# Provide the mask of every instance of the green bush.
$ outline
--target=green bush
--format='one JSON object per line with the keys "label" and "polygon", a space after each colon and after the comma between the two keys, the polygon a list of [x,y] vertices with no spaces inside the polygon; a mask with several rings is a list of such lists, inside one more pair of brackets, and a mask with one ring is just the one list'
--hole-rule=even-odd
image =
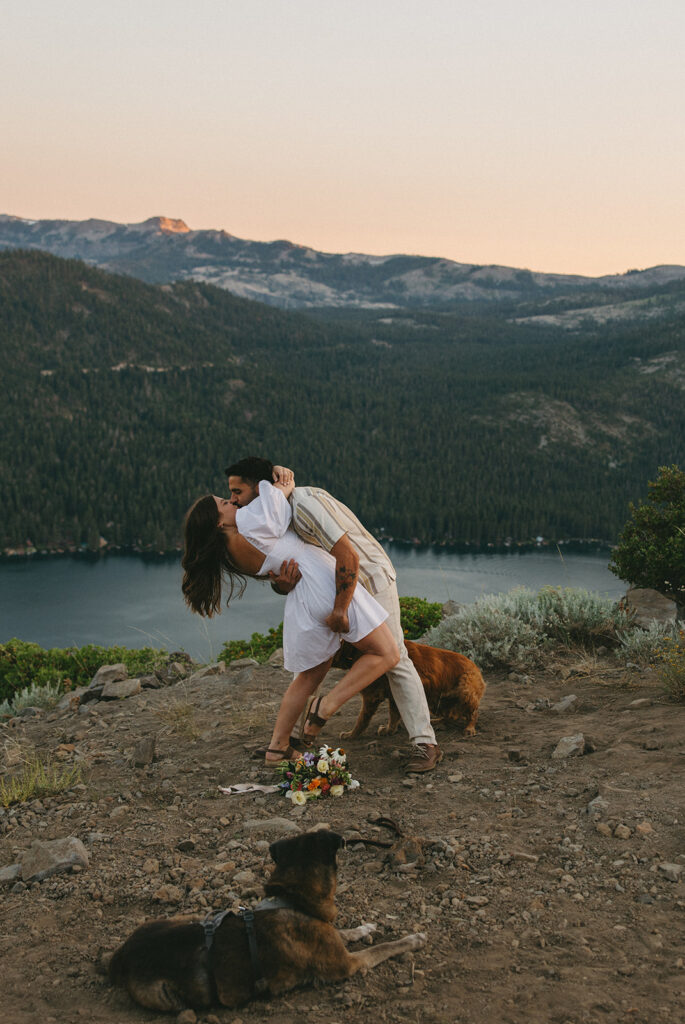
{"label": "green bush", "polygon": [[429,629],[435,626],[440,622],[442,615],[442,605],[438,602],[430,602],[421,598],[404,596],[399,598],[401,617],[401,623],[405,639],[416,640],[423,636]]}
{"label": "green bush", "polygon": [[15,638],[0,645],[0,700],[11,700],[13,695],[32,686],[43,686],[56,683],[64,690],[88,684],[99,667],[105,664],[125,663],[130,676],[148,674],[166,661],[166,652],[150,648],[132,649],[117,646],[108,648],[92,645],[76,647],[45,649],[34,643],[19,640]]}
{"label": "green bush", "polygon": [[618,633],[619,646],[614,653],[617,657],[643,665],[653,664],[660,656],[664,648],[664,644],[676,637],[675,625],[661,623],[654,620],[647,629],[635,627]]}
{"label": "green bush", "polygon": [[261,663],[266,662],[273,652],[283,646],[283,622],[276,627],[270,628],[267,634],[253,633],[250,640],[228,641],[223,646],[219,658],[228,664],[231,661],[249,657],[254,659]]}

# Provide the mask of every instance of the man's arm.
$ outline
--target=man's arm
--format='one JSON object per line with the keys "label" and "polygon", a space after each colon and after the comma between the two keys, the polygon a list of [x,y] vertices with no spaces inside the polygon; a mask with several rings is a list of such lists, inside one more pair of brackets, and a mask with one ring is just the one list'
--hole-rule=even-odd
{"label": "man's arm", "polygon": [[335,573],[336,595],[333,611],[325,620],[326,625],[334,632],[342,633],[349,631],[349,621],[347,610],[351,602],[358,579],[359,559],[358,553],[345,533],[330,550],[335,559]]}
{"label": "man's arm", "polygon": [[267,574],[270,580],[272,589],[281,596],[286,596],[295,586],[301,578],[301,574],[299,570],[298,564],[295,560],[291,559],[282,562],[279,573],[271,571]]}

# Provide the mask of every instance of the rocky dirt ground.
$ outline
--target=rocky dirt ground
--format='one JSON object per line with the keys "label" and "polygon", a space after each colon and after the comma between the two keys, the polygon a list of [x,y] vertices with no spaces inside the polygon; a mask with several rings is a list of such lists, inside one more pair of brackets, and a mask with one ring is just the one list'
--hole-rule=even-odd
{"label": "rocky dirt ground", "polygon": [[[408,780],[403,774],[404,737],[363,736],[346,744],[352,772],[363,784],[357,792],[294,809],[279,795],[221,796],[217,784],[274,780],[247,752],[266,737],[288,675],[276,666],[244,667],[111,701],[100,701],[9,721],[0,731],[5,779],[32,750],[82,767],[82,782],[63,795],[0,810],[0,869],[23,861],[32,842],[76,836],[88,851],[89,866],[32,883],[9,879],[0,889],[1,1006],[5,1024],[76,1024],[80,1022],[139,1024],[163,1017],[136,1007],[101,975],[97,961],[147,918],[255,902],[269,867],[268,844],[283,835],[324,823],[348,836],[388,837],[373,821],[379,814],[397,820],[407,840],[418,839],[422,857],[411,867],[388,861],[386,851],[349,843],[339,857],[339,925],[375,921],[377,941],[422,929],[430,935],[427,947],[344,984],[294,991],[284,998],[196,1015],[203,1024],[342,1022],[553,1022],[563,1024],[685,1021],[685,707],[666,703],[649,673],[619,668],[612,656],[597,659],[565,652],[528,677],[490,674],[475,739],[449,728],[437,732],[446,757],[434,774]],[[560,759],[551,757],[561,737],[583,733],[587,752]],[[156,736],[156,760],[137,767],[131,753],[141,739]],[[355,719],[355,700],[324,733],[331,741]],[[551,707],[569,694],[576,698],[564,712]],[[416,843],[404,846],[411,862]]]}

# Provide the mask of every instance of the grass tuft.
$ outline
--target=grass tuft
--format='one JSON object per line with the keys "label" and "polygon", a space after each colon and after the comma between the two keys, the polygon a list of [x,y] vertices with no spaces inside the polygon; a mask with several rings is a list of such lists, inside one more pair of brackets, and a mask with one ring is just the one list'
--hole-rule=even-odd
{"label": "grass tuft", "polygon": [[18,773],[6,779],[0,779],[0,804],[6,808],[12,805],[43,797],[55,795],[71,788],[81,780],[81,770],[79,766],[68,766],[56,764],[49,760],[45,761],[35,754],[26,760]]}

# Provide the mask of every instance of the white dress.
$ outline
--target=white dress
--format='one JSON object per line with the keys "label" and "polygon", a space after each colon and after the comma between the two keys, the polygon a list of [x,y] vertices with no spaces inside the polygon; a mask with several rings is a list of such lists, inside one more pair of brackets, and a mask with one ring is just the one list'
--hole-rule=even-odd
{"label": "white dress", "polygon": [[388,617],[387,613],[362,586],[357,585],[347,611],[350,627],[348,632],[341,634],[331,631],[324,621],[333,610],[335,599],[335,560],[331,554],[316,546],[304,542],[290,526],[291,508],[282,492],[265,480],[259,483],[259,496],[236,513],[236,523],[239,533],[267,556],[259,573],[260,577],[271,571],[278,573],[283,560],[295,559],[303,576],[285,600],[283,637],[285,669],[297,673],[323,663],[336,652],[342,639],[355,642],[365,637]]}

